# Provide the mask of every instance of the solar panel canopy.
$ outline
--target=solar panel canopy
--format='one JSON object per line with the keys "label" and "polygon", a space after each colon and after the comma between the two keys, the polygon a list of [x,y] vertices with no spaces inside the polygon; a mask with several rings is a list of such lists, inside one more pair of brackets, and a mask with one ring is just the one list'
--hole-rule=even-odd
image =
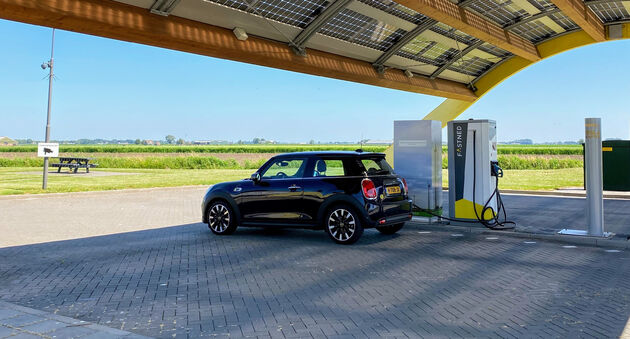
{"label": "solar panel canopy", "polygon": [[[408,76],[420,76],[432,79],[445,79],[471,86],[486,73],[514,56],[522,46],[535,46],[556,37],[583,29],[585,24],[605,26],[630,21],[630,1],[593,0],[584,2],[580,0],[561,0],[574,6],[583,6],[586,15],[576,23],[574,13],[565,12],[557,5],[559,0],[444,0],[440,8],[453,8],[468,14],[464,24],[491,27],[487,34],[475,34],[478,30],[468,30],[436,19],[435,9],[426,14],[402,5],[414,2],[429,4],[432,0],[408,0],[397,2],[386,0],[118,0],[123,3],[147,9],[156,15],[176,16],[229,29],[240,28],[249,35],[288,44],[298,53],[308,54],[312,49],[372,63],[377,70],[394,69],[405,71]],[[498,39],[483,39],[494,34]],[[503,38],[507,44],[496,43]],[[517,46],[509,52],[507,46]]]}

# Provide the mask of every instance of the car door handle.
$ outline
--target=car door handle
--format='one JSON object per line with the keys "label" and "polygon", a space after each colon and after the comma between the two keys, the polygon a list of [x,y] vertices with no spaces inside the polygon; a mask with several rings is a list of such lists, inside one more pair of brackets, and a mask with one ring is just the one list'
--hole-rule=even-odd
{"label": "car door handle", "polygon": [[301,189],[301,187],[296,185],[293,185],[288,187],[290,189],[288,190],[294,191],[300,189]]}

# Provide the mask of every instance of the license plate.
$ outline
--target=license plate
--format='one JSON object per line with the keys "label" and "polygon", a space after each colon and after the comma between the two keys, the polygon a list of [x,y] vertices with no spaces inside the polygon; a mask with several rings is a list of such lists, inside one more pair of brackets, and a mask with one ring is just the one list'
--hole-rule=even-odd
{"label": "license plate", "polygon": [[401,192],[401,190],[399,186],[389,186],[391,187],[386,187],[386,191],[388,195],[395,194],[400,194]]}

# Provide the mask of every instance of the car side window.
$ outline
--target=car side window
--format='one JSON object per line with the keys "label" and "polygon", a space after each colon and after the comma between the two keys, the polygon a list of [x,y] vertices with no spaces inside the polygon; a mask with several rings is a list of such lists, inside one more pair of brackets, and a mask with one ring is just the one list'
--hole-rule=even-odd
{"label": "car side window", "polygon": [[303,176],[306,163],[306,159],[301,158],[297,159],[291,158],[282,158],[274,161],[264,170],[261,176],[264,179],[273,179],[296,178],[300,178]]}
{"label": "car side window", "polygon": [[312,175],[314,177],[322,177],[345,176],[347,172],[345,171],[343,161],[338,159],[316,159],[315,164]]}

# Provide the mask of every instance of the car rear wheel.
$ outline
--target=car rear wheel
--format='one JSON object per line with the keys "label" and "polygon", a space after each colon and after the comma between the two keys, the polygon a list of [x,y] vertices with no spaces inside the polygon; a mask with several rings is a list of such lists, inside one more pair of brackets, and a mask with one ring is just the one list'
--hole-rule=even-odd
{"label": "car rear wheel", "polygon": [[325,223],[325,230],[332,239],[334,241],[339,244],[351,244],[357,241],[363,233],[363,228],[357,214],[351,209],[345,206],[337,206],[330,209],[326,216]]}
{"label": "car rear wheel", "polygon": [[232,210],[228,204],[222,201],[217,201],[212,204],[209,208],[208,217],[208,226],[212,232],[218,235],[227,235],[233,233],[236,229],[237,226],[235,220]]}
{"label": "car rear wheel", "polygon": [[399,224],[389,225],[390,226],[376,227],[376,228],[380,233],[389,235],[394,234],[403,228],[404,224],[405,223],[397,223]]}

